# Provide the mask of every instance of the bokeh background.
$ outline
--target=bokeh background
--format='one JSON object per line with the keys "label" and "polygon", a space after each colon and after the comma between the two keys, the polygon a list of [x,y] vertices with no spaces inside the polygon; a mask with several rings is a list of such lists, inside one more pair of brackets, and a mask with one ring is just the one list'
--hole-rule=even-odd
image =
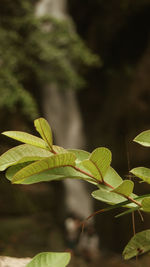
{"label": "bokeh background", "polygon": [[[130,169],[139,165],[149,167],[149,149],[141,147],[131,141],[139,133],[150,128],[150,0],[139,1],[117,0],[112,1],[96,0],[39,0],[0,0],[0,130],[22,130],[36,135],[33,125],[33,120],[41,116],[45,117],[49,122],[53,130],[55,143],[68,148],[79,148],[91,151],[98,146],[106,146],[113,152],[112,166],[126,179]],[[76,191],[73,184],[57,182],[28,186],[11,185],[1,173],[0,192],[0,254],[12,256],[32,256],[41,251],[62,250],[67,249],[65,222],[67,216],[82,220],[91,212],[105,206],[97,201],[88,201],[92,187],[79,182]],[[119,254],[132,235],[131,215],[118,219],[114,218],[114,213],[93,217],[94,232],[98,236],[100,253],[109,255],[113,253]],[[1,136],[0,141],[0,149],[1,153],[18,143]],[[145,220],[142,224],[138,214],[136,220],[136,231],[147,229],[150,225],[149,216],[145,216]],[[136,183],[136,192],[149,193],[149,187],[141,184]],[[78,199],[79,188],[81,188],[80,195],[84,195],[82,205],[74,199]],[[79,256],[87,260],[88,256],[78,252]],[[90,266],[87,262],[85,266]]]}

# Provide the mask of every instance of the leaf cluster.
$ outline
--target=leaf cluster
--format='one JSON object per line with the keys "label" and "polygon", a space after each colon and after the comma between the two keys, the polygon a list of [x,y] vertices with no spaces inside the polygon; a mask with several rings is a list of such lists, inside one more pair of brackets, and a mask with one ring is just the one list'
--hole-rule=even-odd
{"label": "leaf cluster", "polygon": [[[48,123],[44,118],[39,118],[34,121],[34,125],[40,137],[35,136],[25,132],[15,131],[6,131],[1,134],[24,143],[9,150],[0,156],[0,171],[6,170],[6,178],[15,184],[30,184],[48,181],[61,180],[69,178],[72,179],[81,179],[93,184],[97,187],[92,193],[92,197],[100,201],[107,203],[108,207],[98,212],[100,213],[121,207],[127,209],[122,213],[115,216],[118,217],[134,212],[132,211],[146,212],[150,212],[150,195],[144,195],[138,196],[133,192],[134,184],[132,180],[123,180],[115,170],[111,167],[112,156],[111,152],[108,148],[102,147],[97,148],[91,153],[83,150],[67,149],[57,146],[53,144],[53,137],[50,125]],[[134,236],[127,245],[123,253],[125,259],[144,253],[150,250],[150,246],[147,247],[147,242],[150,242],[149,229]],[[150,169],[142,167],[138,167],[130,171],[145,182],[150,183]],[[149,130],[142,133],[135,138],[134,141],[145,146],[150,146],[150,132]]]}

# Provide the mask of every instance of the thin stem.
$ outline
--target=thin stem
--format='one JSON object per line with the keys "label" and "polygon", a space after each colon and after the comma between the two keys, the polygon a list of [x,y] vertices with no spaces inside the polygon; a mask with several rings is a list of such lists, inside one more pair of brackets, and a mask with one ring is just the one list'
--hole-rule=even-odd
{"label": "thin stem", "polygon": [[[135,215],[133,211],[132,214],[132,221],[133,233],[134,237],[136,233],[135,224]],[[136,264],[138,267],[138,255],[136,255]]]}
{"label": "thin stem", "polygon": [[[88,176],[93,179],[93,181],[97,183],[97,184],[101,184],[105,185],[110,188],[113,189],[115,189],[113,186],[107,183],[103,180],[102,181],[98,180],[91,174],[75,166],[69,166],[75,169],[77,171],[87,176]],[[141,203],[130,197],[120,193],[117,193],[120,195],[124,197],[130,201],[136,204],[136,205],[140,207],[142,206]],[[57,154],[57,151],[56,153],[53,149],[52,152],[52,153]]]}
{"label": "thin stem", "polygon": [[95,182],[99,184],[103,184],[103,182],[99,180],[97,180],[94,176],[87,172],[75,166],[72,166],[74,169],[81,173],[82,173],[87,176],[91,177],[94,181]]}
{"label": "thin stem", "polygon": [[113,186],[109,184],[104,181],[103,180],[103,184],[112,189],[114,189],[114,187]]}
{"label": "thin stem", "polygon": [[141,203],[130,197],[123,195],[125,197],[130,201],[134,203],[140,207],[142,207]]}
{"label": "thin stem", "polygon": [[57,154],[57,152],[52,149],[50,152],[54,153],[52,154]]}
{"label": "thin stem", "polygon": [[133,211],[132,214],[132,223],[133,231],[133,235],[137,234],[136,233],[135,226],[135,215]]}
{"label": "thin stem", "polygon": [[[82,222],[81,221],[82,229],[82,233],[83,233],[86,222],[94,216],[101,213],[105,212],[107,209],[106,207],[106,209],[102,209],[94,212],[90,215]],[[108,210],[109,210],[109,209],[108,208]]]}
{"label": "thin stem", "polygon": [[[112,189],[115,189],[113,186],[105,182],[104,180],[102,181],[97,180],[94,176],[82,170],[81,169],[74,166],[73,167],[73,168],[82,173],[90,177],[95,181],[97,182],[95,183],[102,184],[103,184]],[[134,203],[140,207],[142,206],[141,203],[130,197],[123,194],[117,192],[118,194],[124,197],[130,201]]]}

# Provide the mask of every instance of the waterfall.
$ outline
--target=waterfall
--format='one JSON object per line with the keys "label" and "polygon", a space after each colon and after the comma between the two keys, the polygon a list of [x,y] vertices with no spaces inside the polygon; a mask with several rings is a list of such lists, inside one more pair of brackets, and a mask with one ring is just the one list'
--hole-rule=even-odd
{"label": "waterfall", "polygon": [[[54,135],[55,143],[66,148],[83,148],[85,144],[85,138],[84,133],[82,127],[82,121],[81,114],[79,109],[76,95],[75,91],[70,89],[62,90],[58,88],[55,84],[49,84],[42,89],[42,99],[43,112],[45,117],[49,122],[52,128]],[[75,180],[67,179],[64,183],[66,195],[66,207],[68,211],[73,213],[85,219],[93,211],[92,202],[85,183],[79,180]],[[66,12],[66,0],[42,0],[38,2],[35,11],[37,16],[40,16],[48,14],[56,17],[60,19],[66,19],[69,17]]]}

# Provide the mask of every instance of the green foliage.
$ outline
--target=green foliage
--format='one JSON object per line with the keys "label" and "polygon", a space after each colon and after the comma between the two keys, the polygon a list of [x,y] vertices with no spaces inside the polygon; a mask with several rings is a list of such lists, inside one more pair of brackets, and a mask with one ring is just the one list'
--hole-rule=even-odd
{"label": "green foliage", "polygon": [[123,255],[125,259],[129,259],[136,256],[140,255],[149,251],[150,251],[150,230],[146,230],[139,233],[138,233],[134,236],[131,239],[125,248],[123,252]]}
{"label": "green foliage", "polygon": [[[22,184],[31,184],[46,181],[60,180],[68,178],[75,179],[81,179],[94,184],[97,189],[92,193],[92,197],[109,205],[111,205],[100,211],[103,212],[108,211],[112,209],[116,209],[120,207],[128,209],[115,217],[120,217],[135,211],[146,212],[150,212],[150,195],[144,195],[138,196],[133,193],[134,183],[130,180],[123,180],[111,166],[112,155],[110,149],[102,147],[97,148],[91,153],[83,150],[69,149],[67,150],[61,147],[54,145],[53,141],[51,128],[48,123],[44,118],[39,118],[34,121],[34,126],[41,136],[41,138],[24,132],[12,131],[2,132],[6,136],[25,143],[9,150],[0,156],[0,169],[1,171],[6,169],[6,178],[13,183]],[[123,253],[124,258],[127,259],[146,252],[150,250],[150,237],[149,230],[136,234],[128,243]],[[150,179],[150,169],[142,167],[138,167],[130,171],[144,181],[149,183]],[[141,142],[145,145],[145,141],[148,142],[147,135],[145,140],[143,134],[140,134],[135,140]],[[46,254],[41,255],[34,258],[33,263],[37,262],[40,257],[44,262]]]}
{"label": "green foliage", "polygon": [[50,127],[47,121],[42,118],[35,120],[34,123],[36,129],[39,133],[43,139],[47,144],[51,151],[52,149],[53,142],[52,137],[52,132]]}
{"label": "green foliage", "polygon": [[22,113],[27,115],[32,119],[38,116],[38,109],[33,96],[38,89],[42,90],[43,86],[48,83],[52,82],[57,84],[59,88],[70,88],[75,89],[84,85],[84,71],[81,71],[81,68],[85,70],[85,66],[90,66],[98,64],[99,60],[97,56],[91,53],[75,31],[73,22],[69,19],[64,21],[49,17],[36,18],[33,2],[38,2],[36,1],[24,0],[20,1],[14,0],[12,6],[12,2],[8,0],[1,0],[0,3],[0,78],[0,109],[13,111],[19,109]]}
{"label": "green foliage", "polygon": [[137,136],[136,137],[134,140],[136,142],[144,146],[149,147],[150,147],[150,130],[146,130],[148,131],[145,131],[141,133]]}
{"label": "green foliage", "polygon": [[[123,194],[113,192],[105,189],[106,190],[99,189],[101,190],[97,190],[92,193],[92,196],[96,199],[100,201],[104,202],[111,205],[117,204],[121,204],[117,206],[117,208],[120,207],[129,207],[129,208],[133,207],[137,207],[138,206],[134,203],[130,203],[132,204],[125,205],[126,196],[121,195]],[[135,193],[134,195],[130,195],[134,198],[136,197]]]}
{"label": "green foliage", "polygon": [[142,207],[145,212],[150,212],[150,197],[145,197],[142,201]]}
{"label": "green foliage", "polygon": [[[141,179],[143,180],[141,181],[147,182],[149,185],[150,181],[150,169],[145,167],[139,167],[132,169],[130,172]],[[144,146],[149,147],[150,147],[150,130],[146,130],[148,131],[145,131],[141,133],[137,136],[136,137],[134,140],[136,142]]]}
{"label": "green foliage", "polygon": [[122,183],[123,180],[122,179],[116,171],[111,167],[109,167],[104,177],[104,181],[109,184],[113,187],[115,188]]}
{"label": "green foliage", "polygon": [[30,177],[35,176],[40,173],[60,167],[71,166],[75,166],[75,155],[72,153],[66,152],[68,153],[62,153],[54,155],[51,156],[35,162],[23,168],[14,175],[12,181],[14,183],[19,183],[24,180]]}
{"label": "green foliage", "polygon": [[117,187],[112,190],[112,192],[118,193],[128,197],[129,196],[130,196],[133,191],[134,184],[133,182],[129,180],[126,180],[124,181]]}
{"label": "green foliage", "polygon": [[[87,178],[87,176],[78,172],[70,167],[59,167],[46,171],[44,171],[41,173],[36,174],[29,177],[19,182],[21,184],[28,184],[39,183],[39,182],[59,180],[70,178],[75,179],[83,179],[89,182],[92,182],[92,180]],[[6,174],[6,178],[11,181],[12,181],[15,175],[19,171],[31,163],[28,162],[23,164],[18,164],[11,167],[7,169]]]}
{"label": "green foliage", "polygon": [[82,150],[74,149],[69,149],[66,151],[74,153],[76,157],[76,163],[79,163],[83,161],[84,160],[88,159],[90,155],[90,153],[86,151]]}
{"label": "green foliage", "polygon": [[132,169],[130,172],[144,181],[148,183],[150,183],[150,169],[145,167],[139,167]]}
{"label": "green foliage", "polygon": [[[129,259],[135,256],[137,256],[149,251],[150,251],[150,230],[146,230],[136,234],[129,242],[125,248],[123,252],[123,255],[125,259]],[[139,167],[132,169],[130,172],[139,178],[143,181],[149,184],[150,182],[150,169],[148,168],[142,167]],[[150,145],[150,130],[148,130],[141,133],[137,136],[135,137],[134,141],[144,146],[149,147]],[[142,210],[145,212],[150,212],[150,197],[148,196],[144,196],[141,202]]]}
{"label": "green foliage", "polygon": [[48,149],[47,143],[42,139],[40,138],[27,133],[18,131],[5,131],[7,132],[3,132],[2,134],[19,141],[24,143],[39,147],[44,149]]}
{"label": "green foliage", "polygon": [[39,160],[42,158],[49,157],[53,154],[47,150],[34,146],[26,144],[24,144],[13,148],[6,152],[1,156],[0,163],[0,171],[2,171],[9,167],[10,166],[25,162],[33,161],[35,160]]}
{"label": "green foliage", "polygon": [[101,190],[97,190],[92,193],[92,196],[96,199],[107,203],[108,204],[117,204],[122,202],[126,200],[125,199],[123,196],[117,195],[119,194],[112,192],[108,192],[110,191],[99,189]]}
{"label": "green foliage", "polygon": [[26,267],[58,267],[66,267],[68,264],[70,260],[70,253],[54,252],[43,252],[38,254],[28,263]]}

